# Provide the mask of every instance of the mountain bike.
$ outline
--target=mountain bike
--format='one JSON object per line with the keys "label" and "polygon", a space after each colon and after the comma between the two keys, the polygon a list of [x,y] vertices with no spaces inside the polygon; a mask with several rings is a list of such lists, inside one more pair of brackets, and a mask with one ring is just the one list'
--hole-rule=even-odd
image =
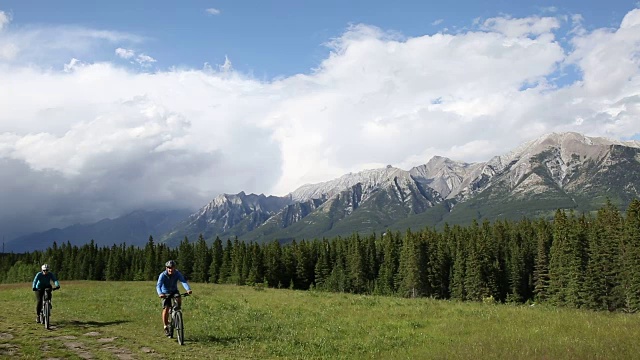
{"label": "mountain bike", "polygon": [[[51,292],[49,291],[45,290],[43,297],[42,308],[40,315],[43,324],[46,329],[49,329],[50,321],[51,310],[52,306],[51,299]],[[59,289],[59,287],[54,287],[56,288],[51,288],[51,291],[54,291]]]}
{"label": "mountain bike", "polygon": [[183,346],[184,342],[184,331],[183,316],[180,304],[176,301],[178,297],[186,297],[190,295],[187,292],[182,294],[173,294],[168,296],[171,300],[171,306],[169,315],[170,319],[168,327],[169,335],[170,338],[173,338],[174,330],[175,330],[178,343]]}

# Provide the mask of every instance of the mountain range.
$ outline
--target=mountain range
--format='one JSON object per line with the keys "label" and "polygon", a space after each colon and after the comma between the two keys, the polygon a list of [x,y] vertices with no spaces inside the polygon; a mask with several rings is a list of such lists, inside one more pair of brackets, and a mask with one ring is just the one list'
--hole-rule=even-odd
{"label": "mountain range", "polygon": [[[508,153],[480,163],[465,163],[438,156],[408,171],[390,166],[348,174],[327,182],[305,185],[282,197],[240,193],[219,195],[196,212],[182,218],[167,215],[159,228],[147,222],[145,230],[161,241],[174,247],[186,237],[194,242],[201,233],[210,242],[217,236],[222,239],[236,236],[245,241],[262,241],[320,238],[363,233],[422,228],[426,226],[440,227],[446,224],[466,224],[473,220],[518,219],[525,217],[550,217],[556,209],[573,209],[577,212],[590,212],[599,209],[608,199],[624,210],[631,200],[640,196],[640,141],[620,141],[568,132],[548,134],[524,144]],[[11,241],[16,249],[49,246],[53,238],[63,240],[79,228],[73,227],[31,235]],[[106,242],[126,239],[116,225],[111,236],[101,227]],[[86,225],[85,243],[97,235],[97,224]],[[147,234],[126,242],[141,246],[149,239]]]}

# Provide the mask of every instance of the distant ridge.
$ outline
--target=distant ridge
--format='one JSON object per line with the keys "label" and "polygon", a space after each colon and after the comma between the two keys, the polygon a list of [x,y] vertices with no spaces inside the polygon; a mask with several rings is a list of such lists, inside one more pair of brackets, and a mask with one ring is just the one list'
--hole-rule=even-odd
{"label": "distant ridge", "polygon": [[195,213],[179,210],[148,212],[135,212],[113,220],[106,219],[94,224],[76,225],[21,237],[6,243],[8,251],[27,251],[46,248],[56,241],[80,245],[93,239],[99,244],[110,245],[123,242],[142,247],[151,235],[157,240],[175,246],[186,237],[194,242],[201,233],[207,240],[238,237],[242,240],[260,242],[276,240],[284,242],[294,239],[307,239],[349,235],[355,232],[366,233],[442,226],[446,223],[463,225],[475,220],[512,219],[550,217],[556,209],[572,209],[578,212],[596,211],[609,199],[623,211],[633,199],[640,197],[640,142],[614,140],[571,132],[547,134],[524,144],[507,153],[479,163],[467,163],[436,156],[423,165],[417,166],[407,171],[390,166],[347,174],[330,181],[302,186],[283,197],[240,193],[219,195]]}
{"label": "distant ridge", "polygon": [[640,183],[640,141],[620,141],[567,132],[563,133],[550,133],[528,142],[505,154],[480,163],[467,163],[436,156],[424,164],[407,171],[390,166],[347,174],[330,181],[302,186],[285,197],[268,197],[251,194],[264,200],[260,209],[250,204],[251,195],[221,195],[189,218],[188,223],[182,222],[161,238],[174,246],[186,236],[191,240],[202,233],[207,239],[239,236],[244,240],[258,242],[276,240],[284,241],[346,235],[356,232],[382,232],[388,229],[421,228],[427,226],[441,226],[446,222],[452,224],[464,224],[476,219],[519,219],[523,217],[550,217],[557,208],[587,212],[596,210],[609,198],[623,210],[632,199],[639,197]]}

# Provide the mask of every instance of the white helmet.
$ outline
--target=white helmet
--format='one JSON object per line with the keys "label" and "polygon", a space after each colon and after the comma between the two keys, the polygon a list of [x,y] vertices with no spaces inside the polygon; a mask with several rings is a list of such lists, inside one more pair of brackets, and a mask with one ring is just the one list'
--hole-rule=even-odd
{"label": "white helmet", "polygon": [[47,270],[48,272],[49,268],[49,265],[45,263],[45,265],[44,263],[41,267],[41,270],[44,270],[42,271]]}

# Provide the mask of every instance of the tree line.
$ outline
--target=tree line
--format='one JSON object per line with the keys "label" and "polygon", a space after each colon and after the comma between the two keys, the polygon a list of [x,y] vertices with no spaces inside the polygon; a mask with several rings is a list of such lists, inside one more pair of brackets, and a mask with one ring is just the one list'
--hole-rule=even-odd
{"label": "tree line", "polygon": [[270,287],[415,297],[428,297],[469,301],[524,302],[543,302],[555,305],[598,310],[620,310],[634,312],[640,308],[640,200],[634,199],[623,214],[609,202],[594,214],[577,214],[557,209],[552,219],[510,221],[504,220],[477,222],[464,226],[445,226],[440,232],[432,228],[377,234],[295,241],[285,244],[275,241],[267,243],[244,242],[236,238],[223,241],[218,237],[210,243],[201,235],[194,243],[185,238],[175,249],[155,242],[151,235],[145,247],[121,245],[98,247],[93,241],[80,247],[68,243],[54,244],[46,250],[20,254],[0,254],[0,283],[31,281],[42,263],[48,263],[61,280],[145,281],[156,280],[167,259],[176,259],[179,269],[191,282],[247,285],[262,284]]}

